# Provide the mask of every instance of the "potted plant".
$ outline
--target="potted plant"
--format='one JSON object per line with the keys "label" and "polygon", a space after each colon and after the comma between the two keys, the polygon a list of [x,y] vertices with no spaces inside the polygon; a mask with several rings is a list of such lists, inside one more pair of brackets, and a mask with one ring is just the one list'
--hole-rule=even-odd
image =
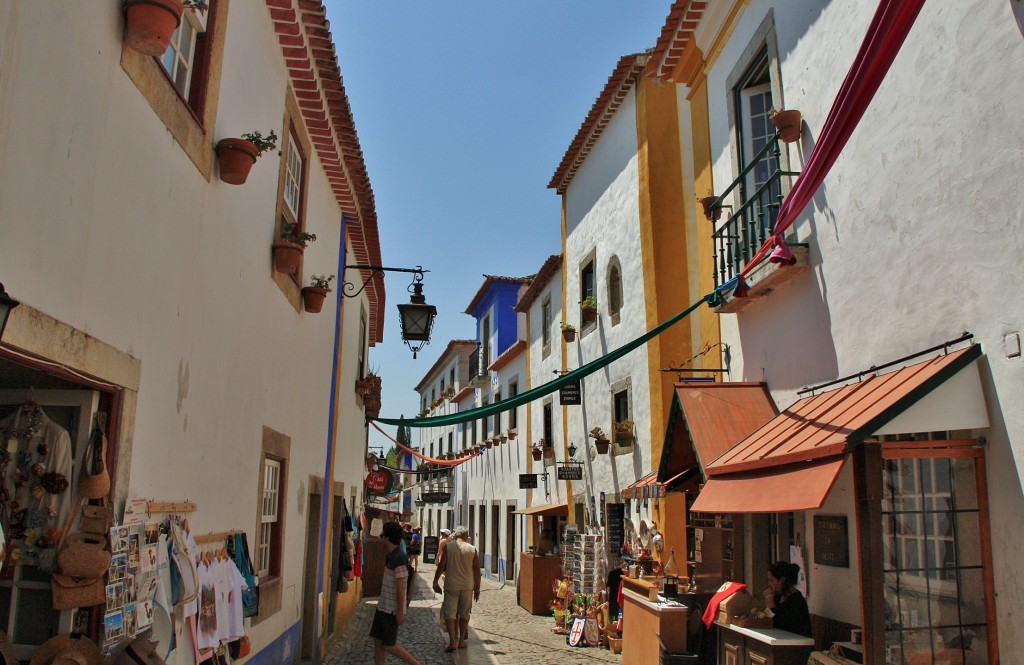
{"label": "potted plant", "polygon": [[501,439],[500,435],[495,434],[492,438],[491,440],[493,444],[493,445],[497,446],[501,443]]}
{"label": "potted plant", "polygon": [[779,110],[772,108],[767,112],[771,121],[775,126],[779,134],[780,139],[785,143],[792,143],[799,139],[802,128],[802,119],[800,111],[796,110]]}
{"label": "potted plant", "polygon": [[493,447],[494,443],[492,439],[489,438],[484,441],[484,444],[485,448],[489,449]]}
{"label": "potted plant", "polygon": [[625,446],[629,446],[633,444],[635,437],[633,430],[634,422],[629,419],[621,421],[617,421],[613,423],[616,443]]}
{"label": "potted plant", "polygon": [[335,279],[334,274],[328,276],[318,275],[313,275],[311,279],[313,285],[301,288],[301,293],[303,300],[305,311],[311,313],[320,313],[327,294],[331,291],[330,286],[331,281]]}
{"label": "potted plant", "polygon": [[591,322],[596,320],[598,311],[597,310],[597,304],[596,299],[592,296],[588,296],[580,303],[582,319],[587,322]]}
{"label": "potted plant", "polygon": [[499,438],[500,438],[500,443],[506,443],[508,439],[508,437],[506,434],[502,434]]}
{"label": "potted plant", "polygon": [[702,206],[705,217],[709,221],[716,221],[720,219],[722,211],[721,205],[717,206],[713,206],[718,199],[714,194],[710,194],[699,199],[699,201]]}
{"label": "potted plant", "polygon": [[219,178],[226,183],[236,185],[244,184],[253,165],[262,153],[276,149],[277,139],[276,133],[272,129],[266,137],[259,131],[242,134],[241,138],[225,138],[218,141],[215,149],[218,159]]}
{"label": "potted plant", "polygon": [[553,446],[545,444],[543,451],[543,457],[546,459],[554,459],[555,455],[555,450]]}
{"label": "potted plant", "polygon": [[510,428],[507,433],[508,439],[513,440],[516,438],[517,434],[517,430],[513,428]]}
{"label": "potted plant", "polygon": [[307,244],[316,240],[316,235],[297,230],[297,224],[286,223],[283,227],[279,242],[273,243],[274,269],[278,272],[293,275],[297,272],[301,257]]}
{"label": "potted plant", "polygon": [[532,456],[534,461],[541,461],[544,454],[544,440],[540,439],[537,443],[533,445],[532,450]]}
{"label": "potted plant", "polygon": [[590,436],[595,439],[595,448],[599,454],[607,454],[610,446],[610,441],[601,428],[595,426],[590,432]]}
{"label": "potted plant", "polygon": [[151,56],[160,56],[164,54],[176,29],[179,25],[185,8],[195,11],[204,11],[208,8],[205,0],[125,0],[125,23],[124,40],[128,47],[144,55]]}
{"label": "potted plant", "polygon": [[563,338],[566,342],[574,342],[576,337],[576,328],[567,322],[563,322],[561,325],[561,331]]}

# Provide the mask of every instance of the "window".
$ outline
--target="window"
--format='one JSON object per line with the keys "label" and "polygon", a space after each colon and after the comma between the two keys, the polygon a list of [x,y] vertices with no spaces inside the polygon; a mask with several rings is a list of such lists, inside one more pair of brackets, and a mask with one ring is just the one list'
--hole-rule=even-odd
{"label": "window", "polygon": [[[508,426],[511,430],[517,428],[517,408],[514,408],[508,411]],[[518,394],[518,381],[509,381],[509,397],[514,399]]]}
{"label": "window", "polygon": [[284,191],[284,200],[289,210],[296,219],[300,216],[302,197],[303,163],[303,157],[298,148],[297,141],[293,140],[288,142],[286,157]]}
{"label": "window", "polygon": [[455,369],[454,367],[450,369],[449,378],[449,385],[454,387],[456,383],[455,374]]}
{"label": "window", "polygon": [[[493,433],[496,435],[500,435],[501,429],[501,413],[499,412],[494,415],[494,426]],[[494,397],[494,403],[496,404],[501,401],[501,397],[500,393],[496,393]]]}
{"label": "window", "polygon": [[543,429],[545,445],[547,447],[553,447],[553,417],[552,402],[549,400],[544,403],[543,408]]}
{"label": "window", "polygon": [[[762,150],[776,134],[768,114],[773,104],[767,49],[763,49],[756,57],[752,64],[741,78],[735,89],[736,105],[736,114],[740,121],[737,127],[739,134],[737,143],[739,152],[739,163],[745,166]],[[741,185],[741,200],[748,201],[764,183],[778,170],[778,161],[770,149],[758,162]],[[753,211],[755,216],[768,231],[774,223],[775,214],[781,198],[781,182],[775,179],[766,195],[759,197],[758,204],[765,209]]]}
{"label": "window", "polygon": [[[964,649],[971,648],[972,639],[984,645],[986,637],[985,591],[981,539],[982,517],[978,500],[977,471],[974,458],[936,458],[884,459],[882,509],[883,565],[887,652],[893,653],[899,661],[916,662],[966,662]],[[974,655],[985,654],[985,648],[974,643]]]}
{"label": "window", "polygon": [[365,309],[361,304],[360,311],[359,344],[358,353],[357,378],[361,379],[365,377],[366,369],[366,358],[368,350],[367,341],[367,314]]}
{"label": "window", "polygon": [[622,306],[622,300],[623,296],[620,266],[617,257],[612,257],[608,267],[607,302],[607,309],[613,326],[618,323]]}
{"label": "window", "polygon": [[[580,302],[589,297],[597,298],[595,287],[595,273],[593,256],[591,256],[583,265],[580,272]],[[597,328],[596,320],[592,321],[586,321],[583,316],[582,311],[580,311],[579,318],[581,324],[580,335]]]}
{"label": "window", "polygon": [[282,465],[280,461],[266,456],[264,462],[261,510],[257,541],[256,572],[259,577],[281,574],[279,557],[275,557],[275,550],[279,549],[278,543],[281,538],[279,523],[279,516],[281,508],[281,477]]}
{"label": "window", "polygon": [[448,436],[448,444],[447,451],[449,454],[453,453],[454,437],[454,433],[449,431]]}
{"label": "window", "polygon": [[613,393],[613,407],[614,421],[621,422],[630,418],[629,397],[628,390],[623,390]]}
{"label": "window", "polygon": [[482,322],[481,327],[481,361],[480,374],[482,375],[486,372],[486,368],[491,364],[492,360],[490,356],[490,346],[491,340],[490,321],[489,317],[485,317]]}
{"label": "window", "polygon": [[146,99],[154,112],[203,176],[209,180],[213,175],[215,152],[209,148],[216,142],[213,132],[216,122],[227,18],[227,3],[210,0],[208,11],[198,13],[187,8],[166,52],[160,58],[143,55],[126,46],[122,50],[120,62],[123,70]]}
{"label": "window", "polygon": [[546,357],[550,354],[551,348],[551,338],[552,312],[550,296],[546,296],[541,305],[542,349],[542,356]]}
{"label": "window", "polygon": [[461,425],[461,445],[463,450],[468,447],[467,437],[469,424],[464,422]]}
{"label": "window", "polygon": [[[485,416],[482,421],[482,428],[481,435],[485,438],[489,436],[490,426],[490,416]],[[488,399],[484,398],[481,402],[481,407],[486,407],[489,403]]]}
{"label": "window", "polygon": [[445,381],[443,377],[440,382],[440,393],[443,397],[445,390]]}

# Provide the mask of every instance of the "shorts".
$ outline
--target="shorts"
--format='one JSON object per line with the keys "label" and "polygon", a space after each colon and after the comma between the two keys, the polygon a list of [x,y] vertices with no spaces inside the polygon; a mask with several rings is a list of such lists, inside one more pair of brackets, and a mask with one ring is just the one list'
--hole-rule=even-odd
{"label": "shorts", "polygon": [[452,619],[469,620],[473,603],[474,591],[471,589],[454,591],[445,590],[442,604],[441,613],[442,618],[447,619]]}
{"label": "shorts", "polygon": [[381,640],[382,644],[389,647],[395,645],[397,641],[398,628],[397,617],[392,614],[376,610],[372,622],[369,635],[373,638]]}

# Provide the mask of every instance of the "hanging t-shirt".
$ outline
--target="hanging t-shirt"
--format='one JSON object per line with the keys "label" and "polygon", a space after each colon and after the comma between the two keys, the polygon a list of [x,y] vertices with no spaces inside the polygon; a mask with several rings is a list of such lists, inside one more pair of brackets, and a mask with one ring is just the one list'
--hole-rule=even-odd
{"label": "hanging t-shirt", "polygon": [[229,590],[226,617],[227,640],[232,641],[240,638],[245,635],[243,619],[243,608],[242,593],[247,587],[244,577],[233,560],[229,560],[222,564],[227,576]]}
{"label": "hanging t-shirt", "polygon": [[219,642],[218,632],[217,593],[215,582],[215,573],[204,563],[200,563],[197,569],[199,588],[197,599],[198,607],[197,647],[201,650],[218,646]]}

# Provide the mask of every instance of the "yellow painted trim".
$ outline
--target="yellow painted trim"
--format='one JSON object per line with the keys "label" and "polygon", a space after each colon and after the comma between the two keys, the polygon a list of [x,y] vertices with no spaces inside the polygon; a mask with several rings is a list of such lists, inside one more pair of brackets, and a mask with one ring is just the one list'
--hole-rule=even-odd
{"label": "yellow painted trim", "polygon": [[[654,79],[642,79],[637,86],[638,183],[642,272],[644,286],[646,328],[650,329],[676,314],[691,301],[687,266],[687,248],[693,240],[686,237],[688,211],[684,199],[680,128],[676,85]],[[674,377],[659,370],[693,354],[690,327],[682,325],[673,327],[648,342],[648,383],[651,407],[649,436],[653,467],[660,461]]]}
{"label": "yellow painted trim", "polygon": [[749,0],[736,0],[731,8],[727,17],[720,29],[706,55],[704,71],[706,75],[714,65],[729,41],[736,26],[737,22],[739,16],[749,3]]}
{"label": "yellow painted trim", "polygon": [[[562,256],[566,257],[567,236],[566,198],[563,194],[561,204],[561,226]],[[566,312],[566,307],[568,272],[563,259],[562,270],[562,286],[561,321],[565,322]],[[565,459],[568,459],[568,431],[567,406],[562,406],[563,450]],[[568,365],[568,348],[566,342],[559,332],[561,343],[561,372],[566,372]],[[567,505],[571,505],[573,496],[572,481],[566,480]],[[575,510],[569,509],[567,523],[575,524]],[[582,336],[582,325],[577,334],[578,341]]]}

